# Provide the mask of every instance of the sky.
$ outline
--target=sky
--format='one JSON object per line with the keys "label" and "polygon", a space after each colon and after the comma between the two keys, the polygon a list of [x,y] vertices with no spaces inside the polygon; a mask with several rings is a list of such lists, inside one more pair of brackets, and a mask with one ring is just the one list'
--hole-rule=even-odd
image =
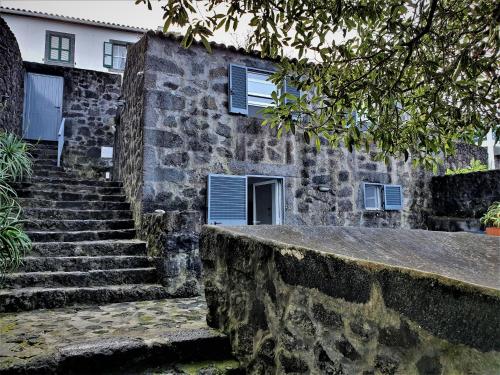
{"label": "sky", "polygon": [[[153,11],[148,10],[147,6],[143,4],[135,5],[135,0],[0,0],[0,5],[5,7],[25,9],[81,18],[101,21],[110,22],[156,30],[159,26],[163,27],[163,13],[161,7],[161,2],[152,1]],[[245,31],[240,31],[238,34],[234,33],[227,34],[221,33],[215,36],[214,40],[222,43],[240,46],[244,44],[245,36]]]}

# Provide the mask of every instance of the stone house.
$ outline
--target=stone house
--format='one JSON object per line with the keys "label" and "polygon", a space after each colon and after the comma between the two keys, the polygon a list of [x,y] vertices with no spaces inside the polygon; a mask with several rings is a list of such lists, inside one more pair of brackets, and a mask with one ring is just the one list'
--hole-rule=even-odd
{"label": "stone house", "polygon": [[[332,149],[325,145],[319,152],[314,147],[304,143],[302,135],[286,135],[279,139],[271,129],[262,126],[258,110],[270,103],[270,92],[276,89],[266,78],[274,68],[273,64],[243,50],[214,44],[212,54],[199,44],[187,49],[182,48],[177,37],[149,31],[140,41],[129,48],[122,92],[124,105],[117,131],[114,160],[114,177],[123,182],[134,212],[134,218],[143,238],[148,240],[151,255],[161,255],[158,266],[165,285],[181,294],[197,293],[200,269],[197,238],[202,224],[248,225],[259,224],[326,225],[405,228],[424,227],[429,174],[411,167],[411,162],[393,159],[387,164],[375,161],[376,151],[350,153],[344,148]],[[461,157],[471,158],[467,148]]]}
{"label": "stone house", "polygon": [[[426,228],[430,173],[410,167],[412,162],[392,159],[387,164],[375,161],[376,151],[351,153],[345,148],[332,149],[325,145],[320,151],[304,142],[301,134],[289,134],[278,139],[273,130],[262,126],[258,111],[269,103],[270,92],[276,89],[266,78],[274,68],[273,62],[235,48],[214,44],[212,53],[208,53],[201,44],[183,50],[178,37],[149,31],[137,43],[128,46],[126,67],[123,77],[115,71],[83,69],[72,66],[25,61],[23,66],[8,72],[16,78],[17,112],[23,107],[21,94],[25,72],[51,77],[59,83],[60,117],[66,118],[62,166],[86,179],[104,179],[109,177],[122,182],[140,239],[147,241],[149,255],[154,257],[161,282],[171,296],[194,295],[200,293],[201,264],[198,251],[198,238],[202,224],[246,225],[265,224],[360,226],[369,227]],[[460,163],[468,162],[471,157],[483,158],[484,151],[463,147],[458,155]],[[24,119],[28,115],[24,101]],[[92,25],[104,28],[112,25]],[[105,62],[105,47],[101,56]],[[109,152],[114,147],[112,160]]]}

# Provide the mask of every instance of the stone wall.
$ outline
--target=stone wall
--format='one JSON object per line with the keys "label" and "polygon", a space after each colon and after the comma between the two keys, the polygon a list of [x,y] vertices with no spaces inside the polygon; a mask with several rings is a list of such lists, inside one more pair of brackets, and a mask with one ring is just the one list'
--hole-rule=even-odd
{"label": "stone wall", "polygon": [[[286,187],[286,205],[285,222],[289,224],[321,224],[383,226],[411,226],[416,219],[411,209],[414,204],[414,181],[420,180],[409,164],[393,159],[388,165],[374,161],[375,153],[350,153],[344,148],[332,150],[326,147],[318,153],[315,148],[304,144],[301,136],[288,135],[278,140],[271,129],[261,126],[261,119],[228,114],[227,86],[228,82],[227,67],[231,62],[268,70],[273,68],[273,63],[236,51],[216,47],[211,55],[201,46],[194,46],[188,50],[181,48],[178,40],[150,33],[146,36],[148,44],[144,64],[144,163],[143,210],[148,213],[156,209],[181,211],[192,210],[199,212],[202,217],[206,217],[206,187],[208,173],[269,175],[285,177]],[[363,208],[361,181],[403,184],[406,204],[403,212],[365,212]],[[328,193],[318,192],[318,185],[328,185],[331,189]]]}
{"label": "stone wall", "polygon": [[209,311],[207,321],[210,326],[222,331],[229,336],[234,353],[250,374],[361,374],[366,375],[495,374],[500,367],[500,316],[500,288],[494,265],[498,242],[494,238],[463,233],[458,234],[386,229],[322,227],[248,227],[233,228],[204,227],[200,247],[204,270],[205,292]]}
{"label": "stone wall", "polygon": [[60,76],[64,78],[63,104],[62,115],[66,118],[65,133],[65,145],[63,155],[63,165],[74,170],[85,178],[105,179],[105,172],[111,171],[112,163],[112,158],[101,159],[101,146],[114,147],[114,122],[119,108],[122,104],[121,99],[121,75],[95,71],[25,62],[26,71]]}
{"label": "stone wall", "polygon": [[[411,168],[411,162],[391,159],[388,164],[375,161],[377,151],[349,153],[345,148],[330,149],[325,145],[319,153],[315,147],[304,144],[302,136],[289,134],[278,139],[273,131],[261,125],[261,119],[228,113],[228,64],[234,63],[267,70],[272,69],[274,64],[239,50],[214,46],[213,53],[209,54],[203,46],[195,45],[186,50],[180,46],[180,40],[158,33],[148,32],[139,43],[129,49],[123,92],[125,107],[117,135],[118,145],[115,155],[120,160],[116,176],[123,181],[133,207],[137,225],[146,241],[158,231],[158,222],[142,215],[160,210],[197,219],[196,227],[206,222],[208,174],[283,176],[285,180],[285,223],[296,225],[328,225],[382,227],[425,227],[425,209],[429,202],[428,185],[431,174]],[[362,182],[370,182],[399,184],[403,185],[404,205],[403,211],[366,211],[363,207]],[[168,269],[181,270],[182,280],[186,276],[183,264],[198,264],[197,247],[185,242],[185,246],[171,253]],[[319,192],[319,185],[326,185],[331,189],[327,192]],[[171,277],[172,284],[177,284],[176,279]]]}
{"label": "stone wall", "polygon": [[22,130],[23,103],[24,95],[24,69],[20,51],[16,38],[2,17],[0,17],[0,129],[15,133],[21,136]]}
{"label": "stone wall", "polygon": [[490,170],[490,171],[453,175],[432,177],[430,185],[430,192],[432,197],[427,224],[429,228],[433,230],[454,231],[479,231],[481,227],[479,220],[491,204],[500,200],[500,170]]}
{"label": "stone wall", "polygon": [[141,222],[143,196],[142,192],[143,186],[144,152],[145,153],[143,137],[144,131],[144,112],[145,108],[144,93],[144,64],[148,39],[143,37],[138,43],[128,47],[127,62],[122,89],[122,96],[124,100],[124,106],[120,114],[115,137],[114,168],[113,178],[122,182],[132,207],[136,223],[139,227]]}

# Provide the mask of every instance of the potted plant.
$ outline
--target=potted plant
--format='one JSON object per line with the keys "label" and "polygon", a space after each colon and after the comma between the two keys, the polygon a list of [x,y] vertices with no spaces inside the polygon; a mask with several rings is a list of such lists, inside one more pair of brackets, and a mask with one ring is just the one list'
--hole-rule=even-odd
{"label": "potted plant", "polygon": [[482,224],[486,226],[486,233],[489,235],[500,236],[500,201],[493,203],[488,209],[488,210],[480,220]]}

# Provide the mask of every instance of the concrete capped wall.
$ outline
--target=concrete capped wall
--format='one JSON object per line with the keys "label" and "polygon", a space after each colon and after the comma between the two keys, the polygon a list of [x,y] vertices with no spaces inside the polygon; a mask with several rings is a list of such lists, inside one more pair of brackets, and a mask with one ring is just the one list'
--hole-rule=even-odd
{"label": "concrete capped wall", "polygon": [[204,271],[205,293],[209,312],[207,319],[208,325],[229,335],[233,352],[245,367],[248,374],[376,374],[393,375],[466,374],[491,375],[500,368],[500,318],[497,312],[500,305],[500,286],[495,268],[495,257],[498,252],[498,241],[492,237],[466,233],[441,233],[418,230],[323,227],[307,227],[253,226],[228,228],[204,227],[200,247]]}

